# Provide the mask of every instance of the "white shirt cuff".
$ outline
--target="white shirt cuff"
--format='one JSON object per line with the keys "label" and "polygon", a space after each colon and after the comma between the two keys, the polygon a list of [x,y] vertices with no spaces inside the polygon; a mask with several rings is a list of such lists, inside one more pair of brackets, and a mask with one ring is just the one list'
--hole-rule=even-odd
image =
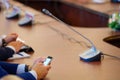
{"label": "white shirt cuff", "polygon": [[27,65],[23,64],[19,64],[17,68],[17,70],[16,74],[24,73],[25,71],[25,66]]}
{"label": "white shirt cuff", "polygon": [[2,38],[0,38],[0,46],[2,46]]}
{"label": "white shirt cuff", "polygon": [[1,35],[0,38],[0,46],[2,46],[2,39],[3,39],[7,36],[5,35]]}
{"label": "white shirt cuff", "polygon": [[14,47],[12,46],[7,46],[5,47],[11,48],[14,52],[15,54],[16,52],[16,51]]}
{"label": "white shirt cuff", "polygon": [[37,74],[34,70],[30,70],[32,71],[29,71],[35,78],[37,80]]}

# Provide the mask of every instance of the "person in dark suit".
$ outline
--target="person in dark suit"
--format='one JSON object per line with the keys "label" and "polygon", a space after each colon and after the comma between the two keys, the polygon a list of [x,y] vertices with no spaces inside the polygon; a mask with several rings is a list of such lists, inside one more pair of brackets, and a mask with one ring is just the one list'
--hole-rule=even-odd
{"label": "person in dark suit", "polygon": [[25,80],[39,80],[44,78],[45,76],[46,78],[46,74],[47,75],[50,68],[50,65],[46,66],[43,65],[42,61],[37,62],[31,69],[26,65],[24,64],[18,64],[12,63],[2,62],[1,60],[0,65],[0,78],[1,78],[10,74],[15,75]]}
{"label": "person in dark suit", "polygon": [[[2,61],[6,60],[10,57],[12,57],[12,56],[15,52],[13,51],[15,51],[14,47],[10,46],[5,46],[8,44],[13,41],[17,41],[16,40],[18,36],[19,35],[15,33],[11,33],[3,37],[0,37],[0,61]],[[22,45],[19,41],[19,43],[15,42],[19,45],[20,48],[23,44]]]}
{"label": "person in dark suit", "polygon": [[33,65],[31,69],[28,65],[24,64],[16,64],[12,63],[4,62],[3,61],[8,59],[9,57],[13,56],[13,54],[17,53],[24,44],[22,42],[18,41],[16,41],[16,40],[18,36],[16,33],[12,33],[10,34],[9,34],[5,37],[4,38],[0,38],[0,47],[1,45],[0,50],[0,78],[1,78],[7,75],[12,74],[22,78],[22,79],[27,80],[33,80],[42,79],[46,76],[48,72],[51,67],[50,65],[46,66],[43,65],[43,61],[46,59],[41,58],[36,62],[34,66]]}

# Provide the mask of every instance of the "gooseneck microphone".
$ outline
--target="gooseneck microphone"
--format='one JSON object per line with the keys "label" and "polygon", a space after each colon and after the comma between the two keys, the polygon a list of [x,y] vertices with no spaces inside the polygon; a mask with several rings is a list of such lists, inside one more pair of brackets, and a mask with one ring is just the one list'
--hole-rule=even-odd
{"label": "gooseneck microphone", "polygon": [[73,31],[74,32],[81,36],[85,39],[92,45],[92,50],[93,48],[96,52],[96,48],[92,41],[90,40],[86,37],[74,29],[75,28],[69,27],[71,26],[65,23],[61,20],[56,17],[46,9],[42,9],[42,12],[46,14],[47,15],[51,16],[52,17],[58,21],[66,25],[66,27],[67,27]]}
{"label": "gooseneck microphone", "polygon": [[90,49],[86,51],[82,54],[79,55],[81,60],[85,61],[86,62],[96,61],[100,61],[101,59],[101,57],[102,53],[98,50],[96,48],[92,41],[77,31],[69,25],[65,23],[61,20],[56,17],[50,12],[46,9],[42,9],[42,12],[47,15],[50,16],[61,23],[65,24],[66,26],[67,27],[71,30],[77,34],[81,36],[85,39],[91,44],[91,48]]}
{"label": "gooseneck microphone", "polygon": [[101,60],[101,56],[104,55],[118,59],[120,59],[120,57],[115,56],[103,53],[97,49],[96,48],[92,41],[83,35],[79,32],[77,31],[69,25],[64,22],[63,21],[59,19],[46,9],[42,9],[42,12],[47,15],[50,16],[61,23],[65,24],[66,26],[67,27],[71,30],[77,34],[81,36],[85,39],[91,44],[91,48],[88,50],[87,50],[83,53],[79,55],[81,60],[85,61],[86,62],[99,61]]}

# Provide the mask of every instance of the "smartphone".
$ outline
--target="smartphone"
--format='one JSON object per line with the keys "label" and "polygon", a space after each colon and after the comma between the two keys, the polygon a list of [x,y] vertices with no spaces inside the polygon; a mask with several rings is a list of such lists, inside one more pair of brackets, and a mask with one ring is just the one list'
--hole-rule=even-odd
{"label": "smartphone", "polygon": [[49,65],[51,62],[53,58],[54,57],[48,56],[43,63],[45,66]]}

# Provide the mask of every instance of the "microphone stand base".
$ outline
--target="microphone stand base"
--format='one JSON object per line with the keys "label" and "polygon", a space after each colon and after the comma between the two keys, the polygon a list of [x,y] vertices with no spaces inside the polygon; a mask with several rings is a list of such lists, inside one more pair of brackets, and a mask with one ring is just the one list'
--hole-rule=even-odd
{"label": "microphone stand base", "polygon": [[80,59],[81,60],[85,62],[92,62],[97,61],[101,61],[101,57],[102,53],[98,50],[94,51],[92,48],[86,51],[82,54],[79,55]]}

